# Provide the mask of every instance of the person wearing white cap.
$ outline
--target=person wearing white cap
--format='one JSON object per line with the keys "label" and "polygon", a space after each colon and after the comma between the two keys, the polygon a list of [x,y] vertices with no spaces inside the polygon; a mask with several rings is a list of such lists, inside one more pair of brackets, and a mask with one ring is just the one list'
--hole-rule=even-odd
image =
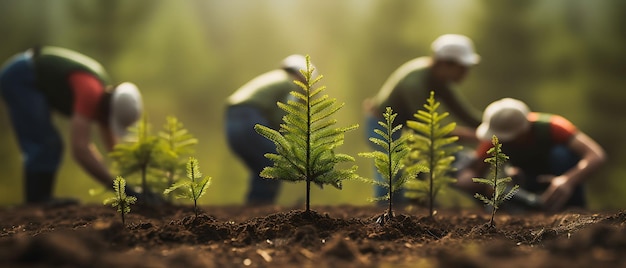
{"label": "person wearing white cap", "polygon": [[[454,86],[463,81],[470,68],[480,62],[480,56],[475,53],[473,42],[467,36],[456,34],[445,34],[437,38],[431,45],[432,51],[432,56],[419,57],[407,62],[394,71],[374,97],[366,99],[362,104],[367,117],[367,138],[377,136],[373,129],[380,127],[377,122],[381,120],[386,107],[391,107],[397,113],[396,122],[405,125],[407,120],[414,120],[413,116],[426,102],[431,91],[435,91],[435,97],[454,117],[460,120],[459,124],[453,134],[459,136],[463,141],[477,142],[474,135],[474,130],[480,123],[480,113],[465,101]],[[379,186],[375,186],[375,196],[383,196],[387,190]],[[376,171],[377,179],[382,180]]]}
{"label": "person wearing white cap", "polygon": [[[494,135],[498,138],[502,145],[502,150],[509,158],[507,172],[507,176],[513,176],[516,184],[520,185],[523,195],[519,197],[514,196],[513,200],[519,201],[528,208],[538,208],[550,211],[555,211],[570,207],[585,207],[586,203],[583,186],[583,182],[598,168],[605,162],[605,152],[598,143],[577,128],[569,121],[561,116],[545,113],[531,112],[527,105],[518,99],[505,98],[489,104],[484,111],[482,123],[476,130],[477,137],[483,141],[478,147],[475,161],[468,169],[460,171],[457,186],[472,192],[478,191],[485,193],[486,189],[477,184],[472,182],[472,178],[482,176],[488,170],[489,165],[483,161],[488,157],[487,151],[492,147],[491,140]],[[527,199],[534,196],[537,198]]]}
{"label": "person wearing white cap", "polygon": [[142,111],[142,99],[136,85],[126,82],[114,87],[110,86],[108,76],[103,67],[93,59],[74,51],[59,47],[46,46],[29,49],[14,56],[5,63],[0,71],[0,94],[7,104],[9,116],[23,156],[24,166],[24,198],[26,203],[47,203],[62,202],[62,199],[53,198],[53,189],[58,168],[61,162],[63,147],[62,139],[53,123],[52,116],[53,110],[70,119],[70,146],[73,157],[86,172],[108,188],[113,180],[98,150],[91,140],[91,123],[97,124],[106,150],[111,151],[119,138],[125,135],[127,128],[138,120]]}
{"label": "person wearing white cap", "polygon": [[230,148],[244,163],[250,171],[249,182],[250,186],[245,200],[247,204],[273,204],[280,189],[280,181],[261,178],[260,173],[264,168],[272,165],[271,161],[264,156],[268,152],[276,153],[276,148],[273,142],[256,133],[253,126],[260,124],[278,130],[285,112],[277,106],[277,102],[285,103],[291,99],[295,99],[289,92],[301,90],[293,81],[298,80],[304,83],[304,78],[300,70],[307,70],[306,58],[298,53],[282,59],[281,68],[267,72],[256,77],[242,86],[229,96],[226,101],[226,116],[225,121],[226,137]]}

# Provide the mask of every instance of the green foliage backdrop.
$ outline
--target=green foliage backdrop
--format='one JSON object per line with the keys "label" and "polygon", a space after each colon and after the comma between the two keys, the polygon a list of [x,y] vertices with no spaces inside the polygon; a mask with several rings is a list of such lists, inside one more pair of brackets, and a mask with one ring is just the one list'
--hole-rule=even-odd
{"label": "green foliage backdrop", "polygon": [[[331,94],[338,99],[349,100],[337,116],[340,122],[363,124],[361,100],[375,93],[394,69],[409,59],[428,54],[431,40],[444,33],[461,33],[472,37],[483,60],[470,74],[462,86],[463,94],[479,109],[501,97],[515,97],[527,101],[533,110],[562,114],[603,145],[610,157],[608,165],[590,180],[589,195],[593,209],[625,208],[626,176],[626,149],[623,104],[626,100],[625,82],[626,54],[623,49],[626,44],[626,2],[617,0],[492,1],[436,0],[415,1],[335,0],[304,1],[284,0],[247,1],[239,0],[198,0],[184,1],[162,0],[70,0],[64,1],[0,0],[0,61],[35,44],[62,46],[82,52],[100,61],[117,82],[132,81],[142,89],[152,126],[164,125],[167,114],[177,116],[199,140],[196,156],[203,165],[203,170],[214,178],[211,193],[202,201],[207,204],[237,204],[243,202],[247,175],[243,166],[226,147],[223,126],[223,104],[226,96],[253,77],[278,66],[281,59],[292,53],[309,54],[325,77],[327,88],[342,90]],[[19,152],[9,122],[5,103],[0,103],[0,204],[14,204],[21,200],[21,170]],[[77,167],[66,150],[55,193],[61,196],[79,196],[87,202],[100,202],[101,197],[89,197],[87,190],[98,186]],[[371,185],[349,181],[340,193],[333,189],[312,192],[316,204],[365,204],[372,193]],[[363,130],[346,135],[345,153],[352,155],[369,150]],[[290,184],[286,184],[278,202],[287,205],[299,205],[304,197]],[[371,178],[373,171],[369,159],[357,159],[360,174]],[[67,119],[55,117],[60,130],[67,140]]]}

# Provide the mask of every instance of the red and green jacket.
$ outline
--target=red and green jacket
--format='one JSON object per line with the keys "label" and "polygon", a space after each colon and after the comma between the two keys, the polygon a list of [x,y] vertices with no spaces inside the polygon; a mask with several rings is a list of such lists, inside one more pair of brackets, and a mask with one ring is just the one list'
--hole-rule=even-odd
{"label": "red and green jacket", "polygon": [[[577,128],[569,121],[561,116],[545,113],[537,113],[533,112],[528,115],[528,119],[531,123],[530,130],[524,135],[515,139],[514,141],[502,143],[502,152],[509,156],[508,163],[523,170],[525,173],[537,175],[548,174],[552,172],[550,168],[550,153],[554,146],[562,145],[567,146],[568,144],[578,132]],[[476,154],[481,162],[481,171],[486,171],[489,165],[482,160],[490,157],[487,152],[492,146],[491,142],[485,141],[480,144],[477,148]]]}
{"label": "red and green jacket", "polygon": [[102,121],[106,115],[106,107],[102,107],[104,104],[105,90],[109,82],[109,76],[101,65],[93,59],[79,53],[63,48],[47,46],[35,49],[33,60],[35,68],[37,84],[38,88],[42,91],[52,108],[65,115],[69,116],[77,112],[82,114],[92,119],[96,119]]}

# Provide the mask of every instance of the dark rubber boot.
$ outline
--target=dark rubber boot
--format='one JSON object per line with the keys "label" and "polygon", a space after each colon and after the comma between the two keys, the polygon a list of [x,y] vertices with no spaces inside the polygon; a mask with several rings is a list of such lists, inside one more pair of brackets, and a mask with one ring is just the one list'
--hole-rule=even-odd
{"label": "dark rubber boot", "polygon": [[25,198],[26,203],[41,203],[46,202],[52,199],[52,195],[55,178],[55,173],[25,172],[25,182],[24,186]]}

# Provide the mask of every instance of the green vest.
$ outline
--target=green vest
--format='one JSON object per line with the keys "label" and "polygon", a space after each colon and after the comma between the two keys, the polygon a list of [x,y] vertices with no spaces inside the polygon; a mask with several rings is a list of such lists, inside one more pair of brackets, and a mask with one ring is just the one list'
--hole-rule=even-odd
{"label": "green vest", "polygon": [[262,111],[265,117],[270,121],[271,127],[276,128],[282,122],[282,118],[286,113],[277,106],[277,102],[286,103],[289,99],[293,98],[289,92],[296,91],[300,88],[293,82],[294,78],[284,70],[280,69],[265,73],[255,78],[244,85],[227,98],[227,106],[247,106],[254,107]]}
{"label": "green vest", "polygon": [[397,114],[396,122],[404,124],[408,120],[415,120],[414,115],[418,110],[422,110],[424,105],[429,97],[431,91],[435,91],[435,98],[444,106],[442,110],[449,112],[455,118],[460,120],[465,124],[469,126],[476,127],[480,124],[480,113],[474,109],[458,94],[457,90],[446,84],[437,83],[429,78],[432,60],[428,57],[421,57],[412,60],[404,64],[391,74],[378,93],[373,99],[380,115],[385,111],[386,107],[391,107]]}
{"label": "green vest", "polygon": [[103,88],[110,84],[108,75],[102,66],[94,60],[82,54],[63,48],[46,46],[35,51],[33,58],[36,72],[38,88],[42,91],[52,108],[65,115],[69,116],[73,114],[73,107],[74,101],[73,90],[69,82],[69,75],[74,72],[81,71],[93,74],[102,84]]}

